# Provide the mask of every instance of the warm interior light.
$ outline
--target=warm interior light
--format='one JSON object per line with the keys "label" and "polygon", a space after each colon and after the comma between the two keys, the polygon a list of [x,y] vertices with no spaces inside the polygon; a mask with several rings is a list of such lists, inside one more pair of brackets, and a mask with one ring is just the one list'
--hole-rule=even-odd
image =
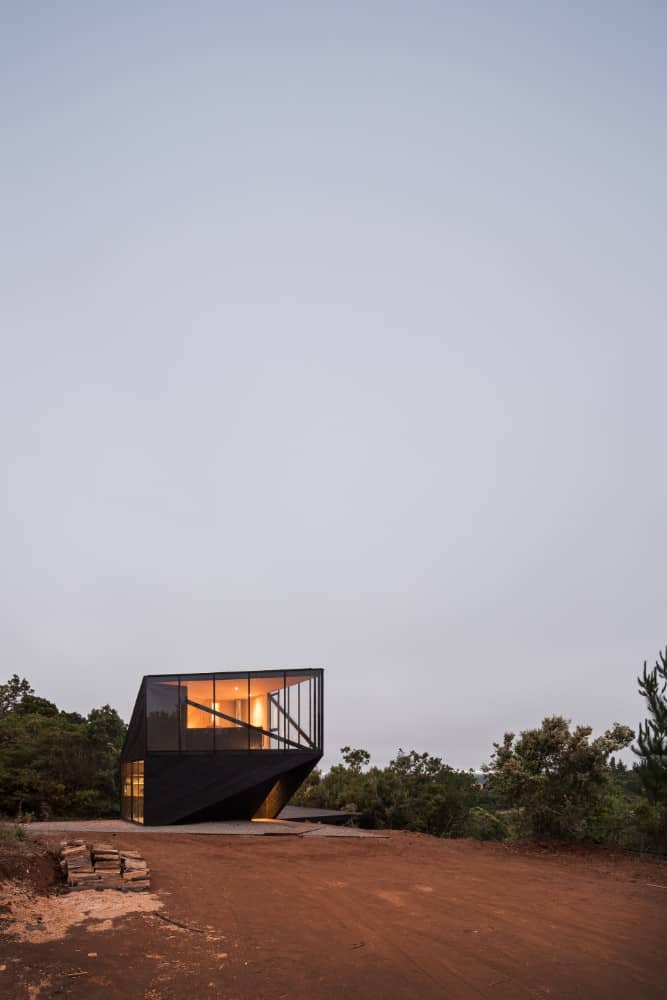
{"label": "warm interior light", "polygon": [[265,705],[265,699],[260,696],[251,699],[251,724],[262,729],[267,729],[267,723]]}

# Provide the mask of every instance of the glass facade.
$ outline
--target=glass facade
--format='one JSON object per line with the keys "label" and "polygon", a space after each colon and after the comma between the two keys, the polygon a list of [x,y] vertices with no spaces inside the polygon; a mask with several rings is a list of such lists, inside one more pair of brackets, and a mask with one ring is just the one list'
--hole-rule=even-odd
{"label": "glass facade", "polygon": [[144,761],[134,761],[121,764],[121,816],[125,819],[140,823],[144,823]]}
{"label": "glass facade", "polygon": [[180,749],[184,751],[195,750],[213,752],[215,729],[215,704],[214,681],[212,676],[201,676],[183,677],[180,684]]}
{"label": "glass facade", "polygon": [[156,677],[151,679],[147,686],[146,698],[147,726],[147,738],[148,748],[152,750],[179,750],[179,680],[172,677]]}
{"label": "glass facade", "polygon": [[229,672],[212,674],[190,674],[146,678],[146,725],[147,747],[148,751],[214,752],[227,750],[296,749],[321,749],[322,670],[293,670],[282,671]]}
{"label": "glass facade", "polygon": [[259,674],[251,676],[249,697],[250,701],[250,720],[253,730],[252,749],[282,749],[285,745],[281,739],[284,728],[280,710],[284,703],[285,681],[284,672],[277,672],[273,674]]}
{"label": "glass facade", "polygon": [[235,749],[247,749],[252,738],[248,724],[249,720],[249,679],[247,673],[230,674],[228,673],[215,676],[215,745],[216,750]]}

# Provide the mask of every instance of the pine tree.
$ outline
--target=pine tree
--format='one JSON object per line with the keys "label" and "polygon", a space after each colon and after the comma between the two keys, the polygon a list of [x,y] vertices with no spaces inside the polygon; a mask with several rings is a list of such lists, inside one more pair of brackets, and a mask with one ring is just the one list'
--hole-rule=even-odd
{"label": "pine tree", "polygon": [[655,804],[667,800],[667,647],[664,653],[660,652],[654,668],[649,671],[645,660],[642,676],[638,677],[639,692],[645,699],[650,717],[640,724],[637,739],[637,747],[633,750],[640,758],[641,762],[638,769],[644,790],[649,800]]}

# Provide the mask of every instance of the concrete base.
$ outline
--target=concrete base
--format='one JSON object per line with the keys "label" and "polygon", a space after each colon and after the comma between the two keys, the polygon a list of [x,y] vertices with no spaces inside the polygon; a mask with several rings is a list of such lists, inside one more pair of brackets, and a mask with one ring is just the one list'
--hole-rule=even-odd
{"label": "concrete base", "polygon": [[238,836],[283,836],[287,835],[303,837],[314,836],[318,837],[381,838],[389,835],[350,827],[341,827],[312,823],[275,820],[257,820],[253,821],[237,820],[163,826],[145,826],[118,819],[107,820],[35,822],[23,826],[28,835],[64,834],[73,837],[77,834],[137,834],[148,833],[152,834]]}

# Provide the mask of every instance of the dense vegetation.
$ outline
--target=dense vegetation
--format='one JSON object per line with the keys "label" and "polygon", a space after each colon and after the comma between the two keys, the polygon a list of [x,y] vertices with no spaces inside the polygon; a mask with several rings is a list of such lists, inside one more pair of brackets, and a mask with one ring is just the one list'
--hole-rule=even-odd
{"label": "dense vegetation", "polygon": [[26,680],[14,675],[6,684],[0,685],[0,812],[7,816],[41,819],[107,816],[117,814],[119,807],[119,755],[126,729],[116,710],[107,705],[90,711],[86,718],[75,712],[60,711],[55,704],[36,695]]}
{"label": "dense vegetation", "polygon": [[327,774],[314,772],[298,793],[294,803],[357,812],[361,825],[422,831],[441,836],[471,836],[483,839],[503,839],[511,837],[556,838],[608,844],[633,849],[667,851],[667,649],[651,672],[645,667],[638,683],[650,716],[640,728],[635,750],[641,761],[631,770],[614,755],[631,744],[635,733],[627,726],[615,724],[601,736],[591,740],[592,728],[581,726],[572,729],[569,721],[559,716],[545,718],[540,727],[516,734],[506,733],[502,743],[496,744],[481,781],[470,772],[456,771],[430,755],[402,752],[385,768],[369,767],[370,757],[366,750],[342,748],[343,763],[333,766]]}
{"label": "dense vegetation", "polygon": [[[371,766],[367,750],[342,747],[342,761],[327,772],[313,771],[293,801],[297,804],[355,812],[361,825],[373,828],[407,829],[444,837],[472,836],[481,839],[504,839],[512,837],[559,838],[667,853],[667,649],[651,671],[645,667],[637,682],[649,716],[640,727],[634,751],[639,761],[630,769],[615,754],[631,745],[635,734],[627,726],[616,724],[594,740],[590,726],[572,728],[569,721],[559,716],[545,718],[540,727],[516,734],[507,732],[480,775],[453,769],[435,755],[400,750],[387,767]],[[15,676],[0,688],[0,813],[13,817],[31,815],[37,818],[91,817],[118,814],[119,755],[126,728],[116,711],[107,705],[93,710],[86,716],[60,711],[54,704],[35,695],[28,682]]]}
{"label": "dense vegetation", "polygon": [[478,800],[477,781],[472,773],[453,770],[436,757],[399,750],[396,758],[385,768],[372,767],[364,771],[371,758],[367,751],[344,747],[342,751],[344,763],[335,765],[324,776],[317,770],[310,775],[293,801],[297,804],[358,812],[360,824],[364,827],[406,829],[443,836],[460,836],[464,834],[468,813]]}

